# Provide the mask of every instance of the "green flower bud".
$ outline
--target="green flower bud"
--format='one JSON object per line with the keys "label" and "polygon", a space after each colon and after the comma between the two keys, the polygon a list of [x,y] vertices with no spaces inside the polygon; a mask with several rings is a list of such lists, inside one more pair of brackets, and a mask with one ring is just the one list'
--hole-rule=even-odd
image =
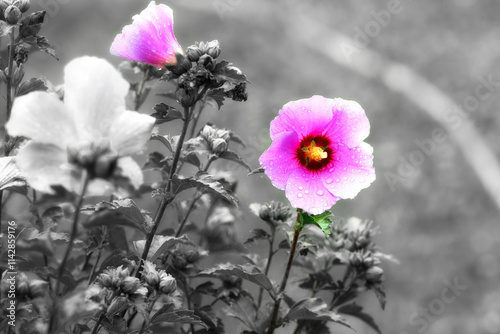
{"label": "green flower bud", "polygon": [[22,64],[19,66],[17,66],[17,62],[13,64],[14,68],[14,73],[12,77],[12,83],[14,86],[18,86],[22,81],[24,77],[25,74],[24,69]]}
{"label": "green flower bud", "polygon": [[211,71],[215,69],[215,63],[212,56],[205,54],[200,57],[197,63],[200,65],[201,65],[207,69],[207,70]]}
{"label": "green flower bud", "polygon": [[106,273],[103,273],[99,275],[96,280],[98,283],[104,287],[109,288],[113,286],[114,286],[112,276]]}
{"label": "green flower bud", "polygon": [[22,20],[20,28],[20,35],[23,37],[36,36],[41,30],[44,19],[46,12],[44,11],[38,11],[29,15],[24,19]]}
{"label": "green flower bud", "polygon": [[175,255],[173,259],[173,263],[175,268],[181,270],[185,269],[188,263],[184,256],[182,255]]}
{"label": "green flower bud", "polygon": [[220,44],[218,40],[214,40],[210,42],[208,42],[207,47],[206,53],[215,59],[216,58],[220,55],[221,51],[220,46]]}
{"label": "green flower bud", "polygon": [[166,294],[169,294],[175,291],[177,287],[175,278],[168,274],[163,271],[161,274],[160,278],[159,289],[160,291]]}
{"label": "green flower bud", "polygon": [[133,294],[141,287],[140,282],[138,278],[129,276],[124,279],[122,285],[121,284],[121,289],[124,293],[129,294]]}
{"label": "green flower bud", "polygon": [[192,45],[187,48],[186,55],[189,60],[193,62],[197,62],[202,55],[203,55],[203,51],[196,45]]}
{"label": "green flower bud", "polygon": [[6,22],[12,25],[14,25],[18,23],[22,16],[22,14],[21,10],[17,7],[13,5],[9,5],[4,11],[4,15]]}
{"label": "green flower bud", "polygon": [[377,266],[375,266],[370,268],[366,271],[365,276],[368,282],[373,283],[375,284],[380,283],[383,281],[383,269]]}
{"label": "green flower bud", "polygon": [[24,13],[28,11],[31,5],[30,2],[30,0],[17,0],[13,5],[18,7],[22,13]]}

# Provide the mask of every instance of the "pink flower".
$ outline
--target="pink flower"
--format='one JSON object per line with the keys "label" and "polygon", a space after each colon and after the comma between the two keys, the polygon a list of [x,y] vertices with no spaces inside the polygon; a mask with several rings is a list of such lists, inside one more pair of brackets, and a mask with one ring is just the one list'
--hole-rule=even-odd
{"label": "pink flower", "polygon": [[52,186],[60,185],[70,191],[81,192],[83,176],[85,172],[92,178],[87,194],[100,195],[110,193],[113,189],[110,182],[126,179],[137,189],[143,182],[142,171],[136,162],[129,156],[144,149],[150,137],[155,122],[155,118],[125,109],[125,98],[129,90],[129,85],[112,65],[103,59],[91,57],[81,57],[70,62],[65,68],[65,81],[64,104],[55,95],[45,92],[34,92],[17,98],[14,103],[11,117],[5,128],[11,136],[28,137],[31,141],[20,149],[16,158],[17,165],[31,187],[42,192],[53,193]]}
{"label": "pink flower", "polygon": [[173,12],[171,8],[163,4],[156,5],[155,1],[151,1],[148,7],[139,14],[133,17],[133,23],[124,27],[121,34],[117,35],[110,49],[111,54],[124,58],[142,63],[160,67],[167,65],[177,65],[175,53],[183,54],[183,52],[174,35],[173,30]]}
{"label": "pink flower", "polygon": [[275,187],[284,190],[293,207],[303,209],[312,214],[319,214],[327,210],[340,199],[353,198],[363,189],[369,186],[375,179],[375,172],[373,166],[373,148],[362,141],[369,135],[370,125],[363,109],[357,102],[340,99],[328,99],[321,96],[314,96],[308,99],[289,102],[282,109],[279,115],[271,123],[270,131],[273,142],[268,150],[264,152],[259,161]]}

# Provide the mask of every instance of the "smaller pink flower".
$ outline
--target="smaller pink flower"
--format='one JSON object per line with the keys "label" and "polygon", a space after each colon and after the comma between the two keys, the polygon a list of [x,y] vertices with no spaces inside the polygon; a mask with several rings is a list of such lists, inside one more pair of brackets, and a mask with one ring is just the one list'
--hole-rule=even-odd
{"label": "smaller pink flower", "polygon": [[163,4],[156,5],[155,1],[151,1],[148,7],[139,14],[133,17],[133,23],[124,27],[121,34],[116,36],[111,46],[110,50],[111,54],[134,61],[159,67],[166,65],[177,65],[175,53],[183,54],[183,52],[174,35],[173,28],[173,12],[171,8]]}
{"label": "smaller pink flower", "polygon": [[369,186],[375,179],[375,172],[373,166],[373,148],[362,141],[369,135],[370,125],[363,109],[357,102],[340,99],[328,99],[321,96],[314,96],[310,98],[287,103],[272,122],[270,131],[273,142],[268,150],[264,152],[259,161],[275,187],[284,190],[293,207],[303,209],[312,214],[319,214],[327,210],[341,198],[353,198],[363,189]]}

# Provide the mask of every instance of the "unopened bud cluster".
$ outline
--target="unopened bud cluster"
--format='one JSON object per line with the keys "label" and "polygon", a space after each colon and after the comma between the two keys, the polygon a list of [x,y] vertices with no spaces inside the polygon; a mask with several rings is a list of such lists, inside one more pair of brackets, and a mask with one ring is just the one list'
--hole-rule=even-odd
{"label": "unopened bud cluster", "polygon": [[127,267],[120,266],[116,268],[108,268],[101,274],[96,278],[96,284],[108,290],[125,294],[130,297],[134,298],[147,295],[147,290],[138,278],[130,275],[130,271]]}
{"label": "unopened bud cluster", "polygon": [[10,0],[0,0],[0,19],[6,22],[11,25],[16,25],[22,17],[22,14],[28,11],[30,7],[30,0],[18,0],[14,1]]}
{"label": "unopened bud cluster", "polygon": [[253,212],[257,215],[264,221],[268,223],[271,227],[275,228],[279,225],[285,223],[290,219],[292,215],[292,211],[290,207],[280,202],[272,201],[261,205],[259,204],[252,204],[251,208]]}
{"label": "unopened bud cluster", "polygon": [[144,265],[143,270],[141,277],[142,282],[143,282],[153,289],[161,293],[166,294],[172,294],[177,288],[177,286],[175,278],[163,270],[157,270],[155,265],[147,260]]}
{"label": "unopened bud cluster", "polygon": [[[21,302],[26,302],[38,298],[44,297],[47,290],[48,282],[38,279],[29,278],[25,273],[18,273],[15,277],[13,281],[11,278],[10,280],[6,270],[2,278],[0,290],[2,296],[6,296],[14,290],[16,299]],[[12,288],[13,283],[15,286],[15,290],[13,289]]]}
{"label": "unopened bud cluster", "polygon": [[215,155],[219,156],[227,151],[229,143],[230,137],[230,132],[225,129],[219,129],[214,126],[210,124],[206,124],[200,132],[200,136],[205,142],[208,147],[210,152]]}

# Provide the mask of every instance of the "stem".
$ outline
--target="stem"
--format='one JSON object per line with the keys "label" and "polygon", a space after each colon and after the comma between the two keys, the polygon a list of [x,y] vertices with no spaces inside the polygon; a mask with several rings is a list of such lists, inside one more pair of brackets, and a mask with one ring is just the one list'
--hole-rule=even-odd
{"label": "stem", "polygon": [[[59,268],[55,286],[54,291],[56,298],[58,297],[61,280],[65,267],[67,261],[72,250],[74,241],[76,237],[78,228],[78,221],[80,213],[80,209],[83,203],[85,193],[87,189],[90,179],[85,172],[84,180],[80,196],[76,205],[71,234],[70,237],[69,243]],[[49,329],[49,333],[52,333],[54,329],[53,327],[56,316],[55,313],[53,313],[50,320]]]}
{"label": "stem", "polygon": [[[10,42],[8,64],[8,74],[6,77],[6,84],[7,88],[6,93],[6,124],[10,117],[13,103],[12,88],[13,66],[15,54],[15,29],[13,28],[10,33]],[[4,156],[8,156],[10,152],[9,143],[10,137],[6,131],[5,135]],[[0,192],[0,220],[1,220],[3,204],[2,202],[3,198],[3,189]]]}
{"label": "stem", "polygon": [[193,137],[199,120],[201,116],[202,112],[204,108],[204,104],[202,104],[198,112],[194,118],[193,121],[192,127],[190,133],[190,138],[192,138]]}
{"label": "stem", "polygon": [[[144,250],[141,259],[136,275],[136,277],[140,277],[140,273],[142,269],[143,264],[146,260],[154,237],[161,221],[164,213],[169,203],[171,203],[173,199],[173,196],[163,196],[161,200],[160,204],[155,216],[153,226],[147,237]],[[166,188],[166,194],[170,193],[173,177],[177,168],[182,148],[186,135],[188,129],[189,121],[189,108],[184,106],[184,121],[182,130],[175,153],[173,161],[171,168],[168,182]]]}
{"label": "stem", "polygon": [[143,76],[140,82],[135,96],[134,101],[135,110],[137,111],[145,100],[146,99],[142,96],[144,92],[145,84],[148,81],[149,77],[150,68],[148,67],[143,74]]}
{"label": "stem", "polygon": [[98,331],[101,323],[104,320],[105,316],[104,312],[102,312],[99,317],[95,324],[91,334],[97,334]]}
{"label": "stem", "polygon": [[288,280],[291,269],[299,235],[302,228],[300,221],[300,213],[297,213],[297,221],[295,225],[294,237],[293,238],[285,272],[280,287],[278,298],[275,303],[275,304],[271,321],[269,328],[266,334],[273,334],[276,326],[276,322],[278,317],[280,304],[281,304]]}
{"label": "stem", "polygon": [[[267,276],[269,272],[272,259],[275,253],[274,252],[273,247],[275,235],[275,231],[273,229],[271,232],[271,237],[269,240],[269,248],[268,257],[264,273]],[[263,289],[262,286],[259,290],[259,293],[257,307],[257,311],[260,307],[262,302],[263,294]],[[258,315],[258,311],[257,313],[256,317]]]}
{"label": "stem", "polygon": [[[156,299],[153,299],[148,306],[146,310],[146,314],[149,316],[153,308],[155,303],[156,303]],[[146,328],[147,320],[148,319],[144,319],[144,321],[139,332],[139,334],[143,334]]]}
{"label": "stem", "polygon": [[103,227],[103,234],[99,247],[97,257],[94,264],[92,268],[92,270],[89,276],[88,283],[87,285],[89,285],[92,283],[92,279],[94,275],[101,257],[102,253],[102,249],[104,245],[104,241],[106,237],[105,235],[106,231],[105,227]]}
{"label": "stem", "polygon": [[196,203],[201,197],[204,194],[202,193],[199,195],[195,196],[195,197],[191,203],[184,217],[175,234],[176,239],[177,238],[179,237],[181,233],[183,228],[187,221],[189,216],[193,209]]}

